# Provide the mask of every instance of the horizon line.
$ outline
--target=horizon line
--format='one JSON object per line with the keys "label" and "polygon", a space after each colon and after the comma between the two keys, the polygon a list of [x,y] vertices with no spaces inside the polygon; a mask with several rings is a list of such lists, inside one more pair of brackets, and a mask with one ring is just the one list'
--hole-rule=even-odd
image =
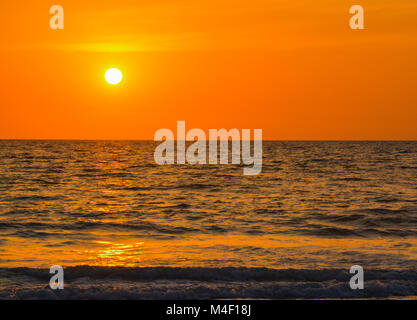
{"label": "horizon line", "polygon": [[[261,141],[266,142],[328,142],[417,142],[417,139],[262,139]],[[81,139],[67,138],[69,139],[61,138],[54,139],[52,138],[43,138],[39,139],[25,138],[0,138],[0,141],[142,141],[146,142],[151,141],[151,142],[178,141],[178,139],[170,140],[165,140],[157,141],[150,139]],[[184,140],[187,142],[195,142],[198,140]],[[260,141],[252,139],[250,140],[244,140],[247,141]],[[207,139],[204,141],[212,141]],[[239,141],[245,141],[240,139],[239,139]],[[223,140],[216,140],[219,141],[225,141]],[[227,141],[232,141],[231,139]]]}

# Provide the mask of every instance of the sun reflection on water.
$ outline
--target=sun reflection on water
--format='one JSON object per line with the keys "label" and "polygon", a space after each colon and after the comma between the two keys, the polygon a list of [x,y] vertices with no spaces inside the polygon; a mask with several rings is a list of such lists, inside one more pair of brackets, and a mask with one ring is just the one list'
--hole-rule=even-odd
{"label": "sun reflection on water", "polygon": [[124,243],[120,243],[105,241],[93,241],[100,246],[99,248],[91,250],[85,250],[84,253],[88,258],[91,263],[92,261],[94,265],[109,266],[118,266],[122,265],[128,267],[137,266],[142,261],[143,249],[144,242]]}

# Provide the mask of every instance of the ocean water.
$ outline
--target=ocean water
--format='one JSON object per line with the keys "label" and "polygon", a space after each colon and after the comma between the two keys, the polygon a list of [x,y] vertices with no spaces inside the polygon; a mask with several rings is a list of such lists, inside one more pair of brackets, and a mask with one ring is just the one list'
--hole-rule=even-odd
{"label": "ocean water", "polygon": [[[0,141],[0,299],[190,299],[251,298],[255,299],[296,298],[408,298],[417,295],[417,142],[263,142],[263,170],[259,176],[243,176],[243,165],[155,165],[153,154],[156,143],[148,141]],[[65,289],[59,292],[48,289],[51,265],[62,265],[65,269]],[[349,268],[358,264],[365,269],[365,290],[351,290],[349,286]]]}

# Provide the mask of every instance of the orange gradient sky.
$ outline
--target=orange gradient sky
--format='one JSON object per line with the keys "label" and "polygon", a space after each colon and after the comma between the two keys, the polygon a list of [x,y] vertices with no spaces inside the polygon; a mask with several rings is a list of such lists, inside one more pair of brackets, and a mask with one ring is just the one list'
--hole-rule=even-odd
{"label": "orange gradient sky", "polygon": [[[140,0],[58,0],[53,2],[42,0],[9,0],[0,2],[0,139],[153,139],[154,132],[161,128],[176,128],[176,120],[185,120],[188,128],[261,128],[265,139],[417,139],[417,2],[413,0],[361,0],[352,2],[344,0]],[[349,7],[354,4],[362,4],[365,10],[365,30],[350,30],[349,25]],[[49,8],[55,4],[63,5],[65,12],[65,30],[54,31],[49,28]],[[123,83],[112,87],[104,81],[104,72],[111,67],[118,67],[124,74]]]}

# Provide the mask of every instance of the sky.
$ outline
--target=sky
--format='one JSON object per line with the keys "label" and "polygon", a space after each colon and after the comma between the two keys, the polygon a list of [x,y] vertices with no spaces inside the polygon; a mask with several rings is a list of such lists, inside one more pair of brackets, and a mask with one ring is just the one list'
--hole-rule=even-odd
{"label": "sky", "polygon": [[[155,131],[162,128],[176,129],[177,120],[185,120],[187,128],[216,129],[263,129],[263,138],[267,140],[417,140],[417,1],[410,0],[267,0],[58,0],[54,2],[42,0],[0,1],[0,139],[153,139]],[[365,30],[351,30],[349,8],[355,4],[363,5],[365,12]],[[64,9],[64,30],[51,30],[49,7],[59,3]],[[123,73],[123,81],[114,87],[104,81],[105,70],[117,66]]]}

